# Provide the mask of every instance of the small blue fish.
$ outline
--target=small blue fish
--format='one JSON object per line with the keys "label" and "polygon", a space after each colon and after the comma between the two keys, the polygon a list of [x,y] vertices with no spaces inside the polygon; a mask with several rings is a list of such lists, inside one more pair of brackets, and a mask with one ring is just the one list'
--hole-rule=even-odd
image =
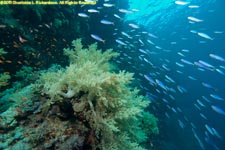
{"label": "small blue fish", "polygon": [[215,136],[221,140],[223,140],[223,136],[222,138],[221,136],[214,127],[213,129],[212,127],[212,130]]}
{"label": "small blue fish", "polygon": [[171,110],[175,113],[177,113],[176,109],[172,107]]}
{"label": "small blue fish", "polygon": [[175,81],[171,78],[169,76],[165,75],[165,76],[170,82],[175,83]]}
{"label": "small blue fish", "polygon": [[210,107],[216,112],[222,115],[225,115],[225,111],[221,108],[217,106],[213,105]]}
{"label": "small blue fish", "polygon": [[195,5],[189,5],[188,7],[191,9],[199,8],[201,6]]}
{"label": "small blue fish", "polygon": [[215,67],[208,63],[204,61],[200,60],[199,61],[199,62],[202,66],[203,68],[210,69],[214,69]]}
{"label": "small blue fish", "polygon": [[195,30],[190,30],[191,33],[197,34],[198,32]]}
{"label": "small blue fish", "polygon": [[211,101],[204,96],[201,97],[207,102],[212,103]]}
{"label": "small blue fish", "polygon": [[188,18],[188,20],[195,22],[202,22],[203,20],[190,16],[186,18]]}
{"label": "small blue fish", "polygon": [[167,87],[163,84],[164,83],[157,79],[154,81],[156,82],[158,86],[167,91]]}
{"label": "small blue fish", "polygon": [[150,40],[148,38],[147,42],[150,44],[155,45],[155,43],[154,43]]}
{"label": "small blue fish", "polygon": [[188,91],[182,86],[178,85],[177,84],[177,88],[180,93],[184,93]]}
{"label": "small blue fish", "polygon": [[213,89],[215,88],[211,85],[207,83],[203,82],[202,81],[202,85],[207,88],[212,89]]}
{"label": "small blue fish", "polygon": [[190,52],[190,51],[186,49],[182,49],[182,52]]}
{"label": "small blue fish", "polygon": [[222,70],[218,69],[215,70],[222,75],[225,75],[225,74]]}
{"label": "small blue fish", "polygon": [[182,62],[189,65],[193,65],[193,63],[187,60],[183,59],[181,59],[181,63]]}
{"label": "small blue fish", "polygon": [[119,9],[118,11],[122,13],[125,13],[130,14],[134,12],[124,9]]}
{"label": "small blue fish", "polygon": [[175,100],[174,96],[170,95],[168,96],[173,100]]}
{"label": "small blue fish", "polygon": [[138,25],[131,23],[127,25],[129,25],[129,26],[135,29],[138,29],[140,27]]}
{"label": "small blue fish", "polygon": [[104,41],[101,37],[97,36],[99,35],[91,34],[91,37],[96,40],[101,42],[105,43],[105,39]]}
{"label": "small blue fish", "polygon": [[151,33],[148,33],[148,37],[149,36],[153,38],[157,39],[159,38],[155,35]]}
{"label": "small blue fish", "polygon": [[183,57],[185,57],[185,55],[180,52],[177,53],[177,54]]}
{"label": "small blue fish", "polygon": [[166,71],[170,71],[170,69],[166,66],[168,65],[164,64],[162,66]]}
{"label": "small blue fish", "polygon": [[170,87],[171,88],[168,88],[169,91],[175,93],[176,93],[176,90],[175,89]]}
{"label": "small blue fish", "polygon": [[214,94],[210,94],[210,96],[216,100],[225,100],[223,98],[219,96]]}
{"label": "small blue fish", "polygon": [[206,116],[204,114],[200,113],[200,116],[206,120],[208,120]]}
{"label": "small blue fish", "polygon": [[122,32],[120,33],[128,38],[132,39],[132,37],[126,33],[124,32]]}
{"label": "small blue fish", "polygon": [[177,62],[175,64],[180,67],[184,67],[184,65]]}
{"label": "small blue fish", "polygon": [[205,107],[205,105],[198,99],[197,98],[197,102],[201,107]]}
{"label": "small blue fish", "polygon": [[144,50],[143,49],[139,49],[140,52],[146,54],[148,53]]}
{"label": "small blue fish", "polygon": [[225,66],[220,66],[220,68],[225,69]]}
{"label": "small blue fish", "polygon": [[128,45],[122,41],[118,39],[114,40],[116,41],[116,43],[123,45]]}
{"label": "small blue fish", "polygon": [[142,44],[140,45],[144,45],[143,41],[141,39],[137,40]]}
{"label": "small blue fish", "polygon": [[102,19],[100,22],[103,24],[108,25],[114,25],[114,22],[113,22],[106,20]]}
{"label": "small blue fish", "polygon": [[167,101],[164,97],[162,100],[166,103],[169,103],[168,100]]}
{"label": "small blue fish", "polygon": [[193,105],[199,110],[201,110],[201,108],[196,104]]}
{"label": "small blue fish", "polygon": [[206,39],[213,40],[213,38],[206,34],[201,32],[196,33],[199,35],[197,36],[199,36]]}
{"label": "small blue fish", "polygon": [[170,117],[167,112],[165,112],[165,116],[168,118],[170,118]]}
{"label": "small blue fish", "polygon": [[205,126],[208,132],[212,135],[213,135],[213,133],[212,129],[209,125],[205,124]]}
{"label": "small blue fish", "polygon": [[197,79],[192,76],[188,76],[188,78],[194,81],[197,80]]}
{"label": "small blue fish", "polygon": [[114,17],[119,18],[117,19],[122,19],[119,15],[115,14],[114,13]]}
{"label": "small blue fish", "polygon": [[91,13],[99,13],[99,11],[95,9],[88,9],[88,12]]}
{"label": "small blue fish", "polygon": [[83,13],[78,13],[78,16],[85,18],[89,17],[87,14]]}
{"label": "small blue fish", "polygon": [[149,76],[148,75],[144,75],[144,78],[149,81],[151,85],[154,85],[155,83],[153,79]]}
{"label": "small blue fish", "polygon": [[156,98],[155,100],[156,96],[148,92],[147,91],[146,96],[151,102],[156,102]]}
{"label": "small blue fish", "polygon": [[180,5],[185,5],[189,4],[189,2],[181,1],[175,1],[175,4]]}
{"label": "small blue fish", "polygon": [[185,126],[183,122],[182,121],[178,119],[179,126],[183,129]]}
{"label": "small blue fish", "polygon": [[214,54],[209,54],[210,57],[216,60],[218,60],[224,62],[225,62],[225,59],[222,57],[218,55]]}
{"label": "small blue fish", "polygon": [[201,140],[194,129],[195,128],[196,128],[194,124],[192,123],[190,124],[193,126],[192,131],[196,140],[198,141],[199,145],[201,148],[203,150],[205,149],[203,142]]}
{"label": "small blue fish", "polygon": [[105,3],[102,5],[105,7],[113,7],[114,5],[115,4]]}

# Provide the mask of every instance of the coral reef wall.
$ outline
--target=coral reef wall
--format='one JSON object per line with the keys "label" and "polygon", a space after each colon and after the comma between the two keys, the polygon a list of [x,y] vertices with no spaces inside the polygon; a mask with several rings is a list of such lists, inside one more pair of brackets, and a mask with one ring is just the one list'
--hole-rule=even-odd
{"label": "coral reef wall", "polygon": [[[138,94],[138,89],[130,87],[134,74],[123,71],[116,71],[111,68],[110,59],[119,55],[111,49],[104,51],[98,49],[96,43],[90,45],[85,47],[81,44],[81,39],[77,39],[72,42],[72,48],[65,48],[64,53],[69,59],[69,65],[65,67],[55,65],[47,70],[43,70],[36,74],[36,80],[31,84],[22,86],[17,84],[13,87],[20,92],[14,93],[15,89],[11,89],[11,93],[5,99],[10,97],[13,102],[12,106],[0,115],[1,120],[0,127],[1,134],[4,135],[0,144],[1,148],[10,148],[15,149],[23,145],[27,149],[88,149],[111,150],[140,150],[145,149],[149,144],[149,136],[158,133],[157,120],[153,115],[146,111],[150,102],[142,96]],[[14,137],[19,134],[17,139]]]}

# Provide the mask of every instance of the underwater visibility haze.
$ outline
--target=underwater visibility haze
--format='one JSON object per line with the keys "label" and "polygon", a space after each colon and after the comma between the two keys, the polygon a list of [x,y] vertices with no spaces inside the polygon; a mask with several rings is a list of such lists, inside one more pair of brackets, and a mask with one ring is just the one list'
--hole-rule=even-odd
{"label": "underwater visibility haze", "polygon": [[[7,150],[55,149],[70,150],[156,150],[225,150],[225,144],[225,11],[225,2],[221,0],[181,0],[99,0],[93,5],[0,5],[0,149]],[[87,2],[92,2],[95,0],[83,0]]]}

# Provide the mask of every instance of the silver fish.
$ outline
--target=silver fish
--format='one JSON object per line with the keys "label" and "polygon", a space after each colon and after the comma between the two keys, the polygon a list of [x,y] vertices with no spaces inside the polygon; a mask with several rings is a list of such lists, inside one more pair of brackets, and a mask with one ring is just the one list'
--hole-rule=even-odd
{"label": "silver fish", "polygon": [[122,31],[121,34],[127,37],[128,38],[132,39],[132,37],[126,33]]}
{"label": "silver fish", "polygon": [[213,105],[210,107],[216,112],[222,115],[225,115],[225,111],[221,108],[217,106]]}
{"label": "silver fish", "polygon": [[190,16],[186,18],[189,20],[195,22],[203,22],[203,20]]}
{"label": "silver fish", "polygon": [[155,83],[153,79],[148,75],[144,75],[144,78],[149,81],[151,85],[154,85]]}
{"label": "silver fish", "polygon": [[180,5],[185,5],[189,4],[189,2],[181,1],[175,1],[175,4]]}
{"label": "silver fish", "polygon": [[105,3],[102,5],[105,7],[113,7],[114,5],[115,4]]}
{"label": "silver fish", "polygon": [[113,22],[106,20],[102,19],[100,22],[103,24],[108,25],[114,25],[114,22]]}
{"label": "silver fish", "polygon": [[206,116],[204,114],[200,113],[200,116],[206,120],[208,120]]}
{"label": "silver fish", "polygon": [[85,18],[89,17],[87,14],[83,13],[78,13],[78,16]]}
{"label": "silver fish", "polygon": [[114,17],[119,18],[117,19],[122,19],[119,15],[115,14],[114,13]]}
{"label": "silver fish", "polygon": [[134,12],[124,9],[119,9],[119,12],[124,13],[130,14]]}
{"label": "silver fish", "polygon": [[177,88],[180,93],[186,93],[187,91],[183,86],[177,85]]}
{"label": "silver fish", "polygon": [[102,38],[95,34],[91,34],[91,37],[96,40],[101,42],[105,43],[105,39],[104,41]]}
{"label": "silver fish", "polygon": [[181,59],[181,63],[182,62],[189,65],[195,65],[193,63],[187,60],[183,59]]}
{"label": "silver fish", "polygon": [[158,86],[167,91],[167,87],[163,84],[164,83],[159,80],[157,79],[156,78],[155,82]]}
{"label": "silver fish", "polygon": [[197,5],[189,5],[188,7],[192,9],[197,8],[199,8],[199,6]]}
{"label": "silver fish", "polygon": [[225,62],[225,59],[222,57],[218,55],[214,54],[209,54],[210,57],[216,60],[218,60],[224,62]]}
{"label": "silver fish", "polygon": [[212,136],[213,134],[213,132],[210,126],[206,124],[205,125],[205,126],[208,131]]}
{"label": "silver fish", "polygon": [[210,96],[216,100],[225,100],[223,98],[219,96],[214,94],[210,94]]}
{"label": "silver fish", "polygon": [[148,53],[144,50],[143,49],[139,49],[140,52],[146,54]]}
{"label": "silver fish", "polygon": [[199,63],[204,66],[202,67],[205,68],[214,69],[215,67],[208,63],[204,61],[200,60],[199,59]]}
{"label": "silver fish", "polygon": [[128,45],[122,41],[118,39],[114,40],[116,41],[116,43],[123,45]]}
{"label": "silver fish", "polygon": [[170,77],[166,75],[165,76],[170,82],[175,83],[175,81]]}
{"label": "silver fish", "polygon": [[199,36],[206,39],[212,40],[214,39],[205,33],[199,32],[197,33],[198,35]]}
{"label": "silver fish", "polygon": [[128,24],[129,26],[135,29],[138,29],[139,27],[139,26],[132,23]]}
{"label": "silver fish", "polygon": [[91,13],[99,13],[99,11],[94,9],[88,9],[88,12]]}
{"label": "silver fish", "polygon": [[225,74],[222,70],[218,69],[215,70],[222,75],[225,75]]}

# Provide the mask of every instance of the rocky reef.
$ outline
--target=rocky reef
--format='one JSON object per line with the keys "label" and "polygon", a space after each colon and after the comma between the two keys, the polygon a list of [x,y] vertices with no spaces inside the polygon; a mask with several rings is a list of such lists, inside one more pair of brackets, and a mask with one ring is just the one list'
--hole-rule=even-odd
{"label": "rocky reef", "polygon": [[10,101],[11,103],[0,115],[0,149],[18,149],[23,150],[36,149],[83,150],[118,150],[140,150],[145,149],[149,142],[149,135],[158,133],[157,119],[146,110],[150,102],[144,97],[138,94],[138,89],[134,88],[130,85],[133,79],[133,74],[125,71],[117,71],[113,69],[110,59],[119,55],[111,49],[104,51],[98,49],[96,43],[90,45],[85,48],[82,44],[81,39],[77,39],[72,42],[72,48],[65,48],[64,53],[69,59],[69,65],[66,67],[55,65],[47,70],[40,71],[33,73],[29,76],[31,83],[25,85],[17,83],[13,88],[4,92],[4,96],[2,96],[1,101]]}

